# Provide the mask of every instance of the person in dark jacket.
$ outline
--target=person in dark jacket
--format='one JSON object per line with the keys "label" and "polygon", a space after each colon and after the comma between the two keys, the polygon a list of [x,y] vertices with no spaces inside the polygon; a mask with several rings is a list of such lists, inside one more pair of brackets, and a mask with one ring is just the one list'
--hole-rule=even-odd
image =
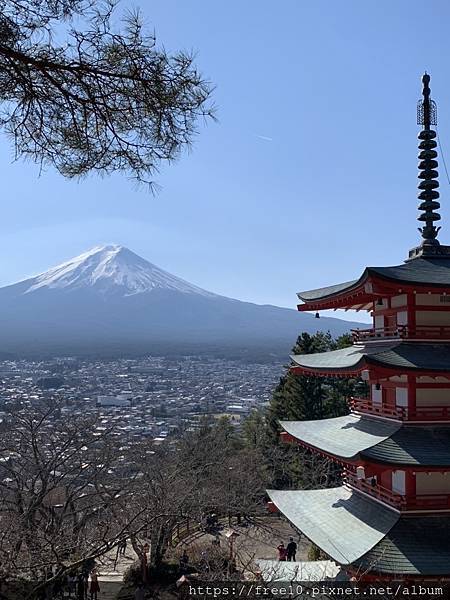
{"label": "person in dark jacket", "polygon": [[287,561],[296,561],[296,557],[297,545],[294,541],[293,537],[290,537],[286,548],[287,552]]}
{"label": "person in dark jacket", "polygon": [[85,586],[86,588],[85,582],[85,578],[84,576],[81,572],[78,576],[77,581],[76,594],[77,592],[77,600],[85,600]]}

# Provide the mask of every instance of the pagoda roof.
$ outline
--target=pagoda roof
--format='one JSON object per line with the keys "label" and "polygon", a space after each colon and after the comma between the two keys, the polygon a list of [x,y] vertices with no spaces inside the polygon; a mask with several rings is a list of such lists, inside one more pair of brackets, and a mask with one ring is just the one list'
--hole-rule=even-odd
{"label": "pagoda roof", "polygon": [[354,458],[364,451],[390,438],[401,426],[401,422],[384,420],[362,416],[351,415],[334,418],[310,421],[281,421],[281,426],[287,433],[308,445],[331,455],[349,459]]}
{"label": "pagoda roof", "polygon": [[406,285],[427,286],[442,288],[450,287],[450,256],[443,256],[436,258],[416,258],[397,266],[375,267],[367,267],[358,279],[335,285],[300,292],[297,294],[299,299],[306,303],[323,301],[355,291],[363,285],[368,279],[381,279],[389,282],[402,283]]}
{"label": "pagoda roof", "polygon": [[359,457],[382,463],[409,466],[415,465],[425,467],[450,466],[450,426],[406,425],[398,421],[383,420],[364,415],[352,415],[312,421],[281,421],[280,424],[285,431],[297,440],[322,452],[343,459],[351,460]]}
{"label": "pagoda roof", "polygon": [[392,436],[373,446],[362,451],[360,456],[379,462],[402,465],[418,465],[426,467],[450,466],[450,427],[421,426],[417,425],[408,426],[403,424]]}
{"label": "pagoda roof", "polygon": [[364,359],[369,356],[380,354],[390,351],[401,343],[397,341],[381,345],[371,345],[366,347],[353,345],[342,349],[324,352],[295,355],[290,357],[294,363],[293,367],[298,366],[308,370],[315,371],[338,370],[344,372],[348,370],[353,371],[359,367],[363,368]]}
{"label": "pagoda roof", "polygon": [[324,374],[336,372],[341,373],[357,373],[370,364],[388,368],[411,370],[438,371],[450,372],[450,344],[416,343],[394,341],[390,343],[372,344],[365,346],[356,345],[333,351],[300,355],[292,355],[293,369],[298,367],[303,371],[320,374]]}
{"label": "pagoda roof", "polygon": [[389,280],[411,284],[431,285],[441,287],[450,285],[450,261],[448,256],[436,258],[417,258],[406,262],[398,266],[384,267],[368,267],[368,272]]}
{"label": "pagoda roof", "polygon": [[368,569],[380,573],[415,575],[431,575],[450,576],[450,515],[409,517],[403,515],[380,542],[354,564],[364,570]]}
{"label": "pagoda roof", "polygon": [[450,514],[431,516],[403,515],[357,492],[343,486],[322,490],[281,491],[269,490],[268,494],[276,506],[294,526],[318,546],[337,563],[343,565],[351,565],[362,571],[400,575],[449,576],[450,570]]}
{"label": "pagoda roof", "polygon": [[341,485],[335,488],[316,490],[284,491],[268,490],[268,494],[275,505],[297,529],[303,533],[339,564],[348,565],[362,558],[380,542],[399,520],[400,513]]}

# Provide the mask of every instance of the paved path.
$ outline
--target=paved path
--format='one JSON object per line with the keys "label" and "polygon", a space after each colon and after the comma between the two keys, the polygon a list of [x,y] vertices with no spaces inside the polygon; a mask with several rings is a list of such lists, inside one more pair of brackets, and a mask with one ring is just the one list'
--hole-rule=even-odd
{"label": "paved path", "polygon": [[98,600],[115,600],[120,590],[123,586],[123,576],[128,567],[137,560],[137,556],[129,544],[125,554],[117,556],[117,550],[112,551],[103,557],[98,562],[100,592],[98,595]]}
{"label": "paved path", "polygon": [[[256,559],[267,559],[278,560],[277,546],[282,542],[286,545],[292,535],[298,546],[296,560],[307,560],[310,543],[304,536],[300,537],[298,533],[287,521],[276,516],[272,516],[264,519],[259,523],[240,526],[233,522],[231,528],[226,525],[219,533],[220,547],[228,549],[230,544],[225,534],[231,529],[240,535],[235,538],[234,547],[234,554],[239,568],[251,574]],[[195,533],[185,538],[174,551],[178,557],[185,548],[189,556],[189,547],[196,547],[208,555],[208,551],[212,546],[215,536],[204,532],[200,535]]]}
{"label": "paved path", "polygon": [[[306,560],[310,544],[304,537],[299,538],[298,534],[286,520],[274,516],[266,519],[262,522],[262,526],[257,525],[239,526],[234,522],[231,528],[239,534],[234,545],[235,556],[238,563],[238,568],[244,568],[251,576],[255,559],[277,559],[278,554],[276,548],[281,541],[287,544],[291,535],[298,544],[297,560]],[[119,591],[123,585],[123,575],[127,568],[137,560],[137,556],[129,543],[125,555],[117,555],[117,551],[112,551],[102,558],[98,565],[100,592],[97,600],[116,600]],[[186,549],[189,555],[189,548],[194,546],[203,550],[207,553],[216,536],[203,532],[194,532],[191,536],[186,537],[171,553],[176,558]],[[226,525],[219,535],[221,546],[228,549],[229,544],[225,534],[229,529]]]}

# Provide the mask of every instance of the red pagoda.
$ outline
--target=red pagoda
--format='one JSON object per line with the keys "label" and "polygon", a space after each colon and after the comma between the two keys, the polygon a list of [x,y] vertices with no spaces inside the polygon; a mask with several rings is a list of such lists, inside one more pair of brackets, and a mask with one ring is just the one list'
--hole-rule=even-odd
{"label": "red pagoda", "polygon": [[299,293],[299,311],[318,311],[326,309],[352,309],[369,311],[373,319],[373,328],[353,330],[354,346],[325,353],[292,356],[292,371],[298,374],[321,377],[361,377],[370,390],[368,398],[352,398],[348,416],[314,421],[286,421],[281,423],[283,440],[301,445],[342,465],[344,469],[344,484],[330,489],[268,492],[274,507],[350,576],[361,580],[450,581],[450,246],[441,245],[438,240],[439,203],[436,140],[436,104],[430,99],[429,74],[423,76],[423,99],[418,103],[419,145],[419,204],[422,244],[411,250],[404,264],[388,267],[367,267],[358,279],[337,285]]}

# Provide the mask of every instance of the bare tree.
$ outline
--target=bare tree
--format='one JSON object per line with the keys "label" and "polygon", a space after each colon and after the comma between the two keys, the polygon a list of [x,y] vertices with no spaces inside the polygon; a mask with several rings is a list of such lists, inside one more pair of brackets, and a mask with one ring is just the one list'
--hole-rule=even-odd
{"label": "bare tree", "polygon": [[143,475],[137,484],[139,488],[134,495],[133,501],[141,503],[148,509],[145,514],[154,516],[152,524],[141,528],[139,534],[133,537],[133,546],[139,557],[146,541],[150,544],[149,565],[159,567],[179,525],[189,519],[194,526],[204,523],[206,516],[214,512],[218,518],[226,519],[239,514],[253,516],[264,512],[264,489],[267,482],[267,476],[261,461],[252,450],[243,447],[232,431],[232,425],[222,422],[214,426],[205,425],[195,432],[185,434],[168,454],[167,449],[157,450],[151,459],[141,449],[133,462],[139,463]]}
{"label": "bare tree", "polygon": [[94,560],[113,555],[120,543],[129,538],[141,562],[148,559],[149,566],[160,567],[179,527],[188,519],[193,523],[200,523],[213,511],[224,520],[238,514],[256,516],[264,512],[263,503],[267,474],[258,454],[252,449],[244,447],[225,421],[213,426],[204,426],[163,448],[153,447],[152,442],[128,443],[111,427],[100,426],[95,417],[61,417],[58,407],[51,403],[12,411],[2,423],[0,450],[0,562],[3,580],[42,580],[42,572],[52,567],[52,576],[48,584]]}
{"label": "bare tree", "polygon": [[[124,456],[117,452],[116,436],[112,428],[99,431],[93,418],[62,419],[56,407],[43,406],[36,409],[11,414],[3,424],[0,448],[0,561],[3,579],[38,581],[44,572],[52,568],[55,579],[65,573],[105,554],[139,527],[138,516],[129,510],[129,499],[133,491],[133,470],[122,460]],[[126,511],[127,519],[122,518]]]}
{"label": "bare tree", "polygon": [[184,52],[168,55],[163,48],[157,46],[155,36],[145,33],[139,13],[126,13],[118,30],[113,27],[111,18],[115,13],[117,0],[0,0],[0,125],[12,138],[17,156],[27,157],[46,165],[54,166],[66,177],[78,177],[93,171],[106,174],[116,170],[125,171],[138,180],[149,182],[161,162],[175,160],[183,148],[190,145],[197,130],[197,119],[214,115],[210,99],[212,88],[195,67],[193,56]]}

